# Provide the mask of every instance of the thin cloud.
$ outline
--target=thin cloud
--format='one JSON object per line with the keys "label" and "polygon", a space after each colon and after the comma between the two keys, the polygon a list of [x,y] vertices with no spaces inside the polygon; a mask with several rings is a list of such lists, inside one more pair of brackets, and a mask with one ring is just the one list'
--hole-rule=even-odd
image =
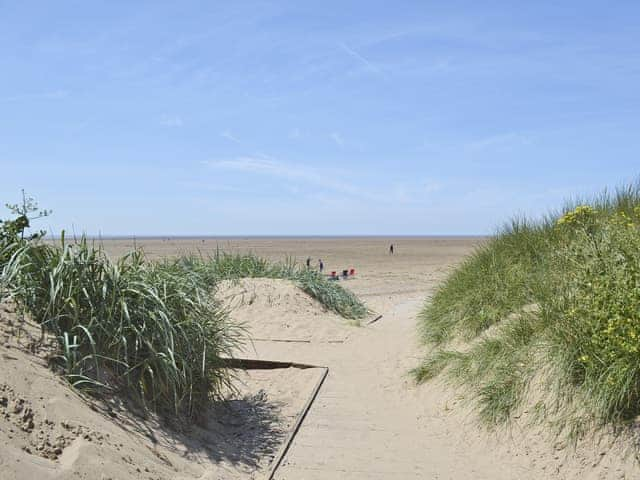
{"label": "thin cloud", "polygon": [[168,127],[178,128],[183,126],[185,124],[180,116],[163,115],[160,120],[161,125]]}
{"label": "thin cloud", "polygon": [[[371,188],[351,182],[343,182],[335,178],[359,178],[349,172],[313,168],[297,164],[281,162],[267,156],[242,156],[230,159],[214,160],[202,162],[213,169],[241,172],[253,175],[262,175],[280,179],[291,182],[285,186],[291,193],[304,192],[309,195],[331,196],[336,198],[336,194],[347,195],[353,198],[381,204],[410,203],[423,202],[432,194],[443,189],[441,184],[431,180],[426,180],[418,184],[411,182],[405,185],[389,185],[381,187]],[[320,191],[311,192],[299,185],[304,184],[317,187]]]}
{"label": "thin cloud", "polygon": [[428,181],[422,185],[425,192],[429,193],[433,193],[441,191],[443,187],[441,183],[433,181]]}
{"label": "thin cloud", "polygon": [[403,183],[393,185],[388,188],[392,198],[398,203],[413,204],[417,202],[425,201],[428,198],[432,197],[433,194],[442,190],[442,185],[436,181],[426,180],[424,182],[420,183],[413,182]]}
{"label": "thin cloud", "polygon": [[332,172],[289,163],[280,162],[267,157],[255,156],[244,156],[236,158],[222,160],[204,161],[211,168],[244,172],[259,175],[266,175],[277,178],[306,183],[317,187],[368,200],[380,200],[380,198],[353,184],[332,180],[337,177],[344,176],[344,172]]}
{"label": "thin cloud", "polygon": [[4,97],[0,97],[0,102],[3,103],[24,101],[28,100],[51,99],[60,99],[65,98],[69,96],[69,91],[65,90],[56,90],[52,91],[39,93],[22,94]]}
{"label": "thin cloud", "polygon": [[343,147],[345,143],[344,140],[340,134],[336,132],[333,132],[330,136],[331,138],[338,146]]}
{"label": "thin cloud", "polygon": [[301,137],[301,132],[299,128],[293,128],[289,133],[289,138],[292,139],[297,139]]}
{"label": "thin cloud", "polygon": [[205,164],[215,168],[240,171],[249,173],[260,174],[267,174],[280,177],[293,178],[302,178],[311,177],[315,179],[316,175],[312,175],[306,170],[298,167],[277,162],[267,158],[247,156],[242,156],[227,160],[206,161]]}
{"label": "thin cloud", "polygon": [[343,43],[339,43],[340,48],[346,53],[350,56],[355,59],[364,66],[366,67],[366,69],[375,73],[381,73],[380,68],[372,62],[356,51]]}
{"label": "thin cloud", "polygon": [[220,136],[226,139],[235,143],[240,144],[241,142],[237,137],[233,135],[231,131],[227,130],[226,130],[221,133],[220,132]]}
{"label": "thin cloud", "polygon": [[479,151],[491,149],[505,149],[530,145],[534,142],[531,136],[515,132],[509,132],[502,134],[486,137],[470,143],[467,146],[472,150]]}

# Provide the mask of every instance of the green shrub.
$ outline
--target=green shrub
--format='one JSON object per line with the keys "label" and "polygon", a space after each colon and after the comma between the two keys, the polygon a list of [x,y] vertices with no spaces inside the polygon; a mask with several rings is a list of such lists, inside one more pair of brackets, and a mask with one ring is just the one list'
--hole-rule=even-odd
{"label": "green shrub", "polygon": [[4,220],[0,220],[0,271],[18,249],[28,242],[31,242],[43,237],[45,233],[44,231],[38,231],[34,233],[28,234],[27,231],[30,227],[33,220],[45,217],[51,214],[50,210],[39,209],[37,202],[33,198],[26,195],[24,190],[22,190],[22,202],[18,204],[5,204],[10,213],[16,218]]}
{"label": "green shrub", "polygon": [[535,280],[543,275],[549,261],[548,257],[553,229],[548,223],[533,225],[523,220],[516,220],[507,226],[495,237],[480,247],[451,274],[437,291],[432,300],[420,314],[422,339],[427,343],[442,344],[458,337],[468,341],[476,337],[493,325],[499,323],[510,314],[518,311],[524,306],[535,302],[537,291]]}
{"label": "green shrub", "polygon": [[113,263],[101,248],[92,245],[84,238],[77,243],[57,246],[26,244],[5,269],[5,274],[12,273],[11,289],[15,297],[38,323],[57,337],[60,345],[59,359],[66,376],[74,386],[120,389],[134,395],[145,407],[161,412],[191,416],[197,414],[210,396],[215,396],[229,381],[227,370],[222,367],[222,355],[229,355],[239,339],[238,330],[233,327],[197,273],[176,267],[172,262],[147,262],[141,252],[134,252]]}
{"label": "green shrub", "polygon": [[583,224],[574,229],[571,242],[558,252],[559,260],[570,275],[557,276],[555,283],[557,291],[556,298],[546,306],[548,313],[554,320],[549,326],[549,337],[566,383],[580,386],[583,392],[587,392],[583,399],[596,418],[602,422],[629,420],[640,413],[640,235],[638,224],[622,211],[593,227],[585,228]]}
{"label": "green shrub", "polygon": [[[611,194],[604,194],[591,203],[581,202],[539,222],[515,221],[478,249],[448,278],[422,310],[419,317],[423,341],[431,350],[414,374],[419,382],[442,374],[449,382],[466,390],[484,423],[496,426],[507,421],[527,402],[534,402],[548,421],[570,433],[586,431],[588,426],[625,425],[640,414],[640,186],[632,185]],[[533,379],[547,393],[536,399],[526,394]]]}

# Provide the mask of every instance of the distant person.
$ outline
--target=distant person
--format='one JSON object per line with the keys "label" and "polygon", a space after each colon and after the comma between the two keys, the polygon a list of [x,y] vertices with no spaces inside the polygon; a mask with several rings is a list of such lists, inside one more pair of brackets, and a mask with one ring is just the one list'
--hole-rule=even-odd
{"label": "distant person", "polygon": [[324,268],[324,264],[322,260],[320,259],[318,260],[319,264],[319,272],[322,273]]}
{"label": "distant person", "polygon": [[392,243],[389,248],[389,252],[391,256],[392,255],[394,254],[394,246]]}
{"label": "distant person", "polygon": [[310,269],[311,261],[311,257],[308,257],[306,261],[306,265],[307,269]]}

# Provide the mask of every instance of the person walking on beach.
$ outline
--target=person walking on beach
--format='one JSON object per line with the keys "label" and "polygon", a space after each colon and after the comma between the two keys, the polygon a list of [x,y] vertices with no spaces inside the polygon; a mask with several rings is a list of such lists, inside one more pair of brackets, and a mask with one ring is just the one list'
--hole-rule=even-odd
{"label": "person walking on beach", "polygon": [[319,264],[319,272],[322,273],[324,268],[324,265],[322,259],[320,259],[318,260]]}
{"label": "person walking on beach", "polygon": [[308,257],[306,261],[306,265],[307,269],[310,269],[311,259],[311,257]]}
{"label": "person walking on beach", "polygon": [[389,252],[391,256],[392,255],[394,254],[394,246],[392,243],[389,248]]}

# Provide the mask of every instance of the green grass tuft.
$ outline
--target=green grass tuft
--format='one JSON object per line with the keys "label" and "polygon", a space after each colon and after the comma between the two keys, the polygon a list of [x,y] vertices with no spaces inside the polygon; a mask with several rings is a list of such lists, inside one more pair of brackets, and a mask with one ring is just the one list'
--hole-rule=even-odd
{"label": "green grass tuft", "polygon": [[154,262],[147,261],[142,251],[137,250],[112,262],[102,248],[84,239],[66,244],[63,233],[59,244],[39,242],[44,233],[25,234],[31,220],[48,215],[49,211],[39,211],[34,200],[24,196],[22,205],[9,206],[16,219],[0,221],[0,300],[10,295],[45,331],[54,335],[58,342],[58,351],[53,360],[73,386],[96,391],[112,390],[134,400],[145,409],[180,418],[192,418],[205,411],[206,402],[232,387],[229,369],[225,367],[225,360],[241,342],[244,332],[230,321],[227,313],[213,295],[219,280],[260,277],[289,279],[329,309],[348,319],[359,319],[367,316],[368,310],[355,295],[316,272],[298,267],[291,259],[280,263],[273,263],[251,254],[237,255],[218,252],[214,257],[186,256]]}
{"label": "green grass tuft", "polygon": [[12,277],[8,287],[12,295],[43,328],[56,336],[60,347],[57,360],[65,375],[74,386],[95,389],[108,388],[125,392],[149,410],[187,417],[196,416],[209,399],[218,395],[229,383],[229,374],[220,357],[228,356],[240,340],[240,331],[229,322],[227,315],[215,300],[198,273],[179,268],[175,262],[148,262],[139,250],[112,262],[102,249],[82,239],[77,243],[56,245],[27,243],[19,249],[3,270],[3,277]]}
{"label": "green grass tuft", "polygon": [[317,300],[328,309],[347,319],[356,321],[364,318],[368,315],[369,311],[362,301],[350,291],[316,271],[299,266],[291,259],[281,262],[272,262],[252,254],[232,254],[218,251],[213,257],[206,257],[194,255],[177,259],[177,264],[186,270],[198,272],[206,281],[208,285],[212,287],[221,280],[230,280],[246,278],[268,278],[287,279],[292,281],[306,293]]}
{"label": "green grass tuft", "polygon": [[[579,201],[538,222],[518,219],[503,227],[498,234],[475,251],[440,287],[419,315],[421,337],[431,351],[413,374],[419,382],[441,375],[452,384],[466,389],[484,424],[496,426],[506,423],[528,402],[539,402],[549,422],[571,432],[587,432],[592,427],[629,425],[640,413],[640,186],[636,184],[600,196],[589,202]],[[529,387],[533,381],[540,382],[540,388],[549,390],[541,399],[531,396]]]}

